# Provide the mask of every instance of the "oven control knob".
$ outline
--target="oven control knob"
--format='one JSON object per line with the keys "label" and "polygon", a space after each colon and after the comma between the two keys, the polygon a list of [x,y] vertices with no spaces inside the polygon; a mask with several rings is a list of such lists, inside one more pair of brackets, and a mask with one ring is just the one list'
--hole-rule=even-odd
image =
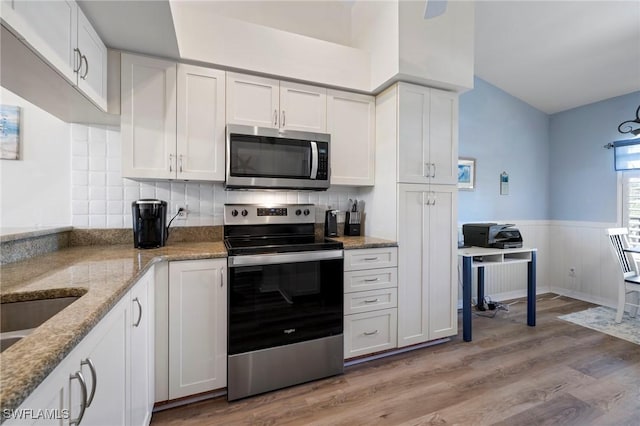
{"label": "oven control knob", "polygon": [[303,212],[299,209],[298,208],[295,212],[296,216],[300,216],[302,213]]}
{"label": "oven control knob", "polygon": [[245,209],[243,209],[241,213],[243,217],[246,217],[248,215],[248,211]]}
{"label": "oven control knob", "polygon": [[310,210],[309,209],[305,209],[304,211],[304,215],[307,216],[310,214]]}
{"label": "oven control knob", "polygon": [[234,217],[236,217],[238,215],[238,211],[235,209],[231,211],[231,215]]}

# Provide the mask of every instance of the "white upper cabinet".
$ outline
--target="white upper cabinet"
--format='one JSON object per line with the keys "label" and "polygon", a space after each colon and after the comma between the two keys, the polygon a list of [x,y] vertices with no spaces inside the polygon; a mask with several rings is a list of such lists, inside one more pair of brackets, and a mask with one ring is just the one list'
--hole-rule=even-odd
{"label": "white upper cabinet", "polygon": [[375,148],[375,97],[334,90],[327,90],[327,132],[331,134],[331,185],[372,186],[374,182]]}
{"label": "white upper cabinet", "polygon": [[76,3],[71,0],[62,0],[58,1],[15,1],[2,3],[2,20],[16,35],[59,73],[86,95],[89,99],[103,110],[107,110],[107,51],[106,47]]}
{"label": "white upper cabinet", "polygon": [[327,117],[326,106],[326,89],[318,87],[235,73],[227,73],[227,103],[226,107],[228,123],[239,124],[262,127],[325,133]]}
{"label": "white upper cabinet", "polygon": [[398,181],[405,183],[455,184],[457,180],[457,133],[458,117],[457,94],[404,83],[399,83],[398,144]]}
{"label": "white upper cabinet", "polygon": [[175,156],[176,146],[176,63],[147,57],[122,54],[121,65],[121,126],[123,163],[122,172],[123,177],[136,178],[155,178],[166,179],[175,178],[176,162]]}
{"label": "white upper cabinet", "polygon": [[80,58],[80,63],[78,64],[77,81],[78,86],[83,92],[97,103],[103,110],[107,110],[107,51],[106,47],[82,11],[78,8],[77,44],[78,54]]}
{"label": "white upper cabinet", "polygon": [[176,178],[190,180],[224,180],[225,132],[225,72],[217,70],[182,64],[178,64],[177,73],[177,145],[176,149],[177,163]]}
{"label": "white upper cabinet", "polygon": [[122,54],[121,103],[121,120],[123,165],[122,170],[123,177],[147,179],[169,179],[219,181],[224,180],[225,112],[225,75],[222,71],[129,54]]}
{"label": "white upper cabinet", "polygon": [[280,128],[284,129],[325,133],[327,126],[327,104],[326,89],[312,86],[293,83],[292,82],[280,81]]}

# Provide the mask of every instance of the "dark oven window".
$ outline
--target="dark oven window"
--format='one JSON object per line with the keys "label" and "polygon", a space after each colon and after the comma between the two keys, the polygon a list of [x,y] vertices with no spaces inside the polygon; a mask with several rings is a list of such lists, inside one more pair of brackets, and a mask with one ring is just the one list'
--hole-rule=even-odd
{"label": "dark oven window", "polygon": [[278,178],[309,178],[311,171],[311,150],[309,142],[287,139],[256,136],[232,135],[230,146],[231,150],[230,171],[231,176],[240,176]]}
{"label": "dark oven window", "polygon": [[310,262],[229,268],[229,355],[235,354],[314,339],[339,334],[343,332],[343,259]]}

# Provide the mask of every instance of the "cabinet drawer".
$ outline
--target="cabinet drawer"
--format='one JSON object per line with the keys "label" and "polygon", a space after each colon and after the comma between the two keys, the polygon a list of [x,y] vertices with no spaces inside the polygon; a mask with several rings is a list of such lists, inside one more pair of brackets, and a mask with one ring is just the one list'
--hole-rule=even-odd
{"label": "cabinet drawer", "polygon": [[348,293],[344,295],[344,314],[347,315],[397,307],[397,288],[389,288],[387,289],[366,291],[353,293]]}
{"label": "cabinet drawer", "polygon": [[367,290],[373,290],[393,287],[397,287],[397,268],[393,267],[394,268],[386,268],[356,271],[349,271],[344,273],[344,292],[347,293],[357,292]]}
{"label": "cabinet drawer", "polygon": [[388,309],[371,312],[349,315],[345,316],[344,325],[345,350],[344,351],[345,359],[390,349],[397,347],[397,308]]}
{"label": "cabinet drawer", "polygon": [[345,271],[392,267],[397,266],[397,247],[386,247],[384,248],[369,249],[347,250],[345,252],[344,267]]}

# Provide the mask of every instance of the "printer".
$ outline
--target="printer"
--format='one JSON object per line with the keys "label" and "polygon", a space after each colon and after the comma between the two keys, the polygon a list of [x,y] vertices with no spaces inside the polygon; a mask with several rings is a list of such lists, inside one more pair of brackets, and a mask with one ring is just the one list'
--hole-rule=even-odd
{"label": "printer", "polygon": [[470,223],[468,224],[463,224],[463,232],[464,244],[468,246],[474,246],[505,249],[510,248],[521,248],[523,245],[522,237],[518,229],[514,228],[515,224],[479,223]]}

